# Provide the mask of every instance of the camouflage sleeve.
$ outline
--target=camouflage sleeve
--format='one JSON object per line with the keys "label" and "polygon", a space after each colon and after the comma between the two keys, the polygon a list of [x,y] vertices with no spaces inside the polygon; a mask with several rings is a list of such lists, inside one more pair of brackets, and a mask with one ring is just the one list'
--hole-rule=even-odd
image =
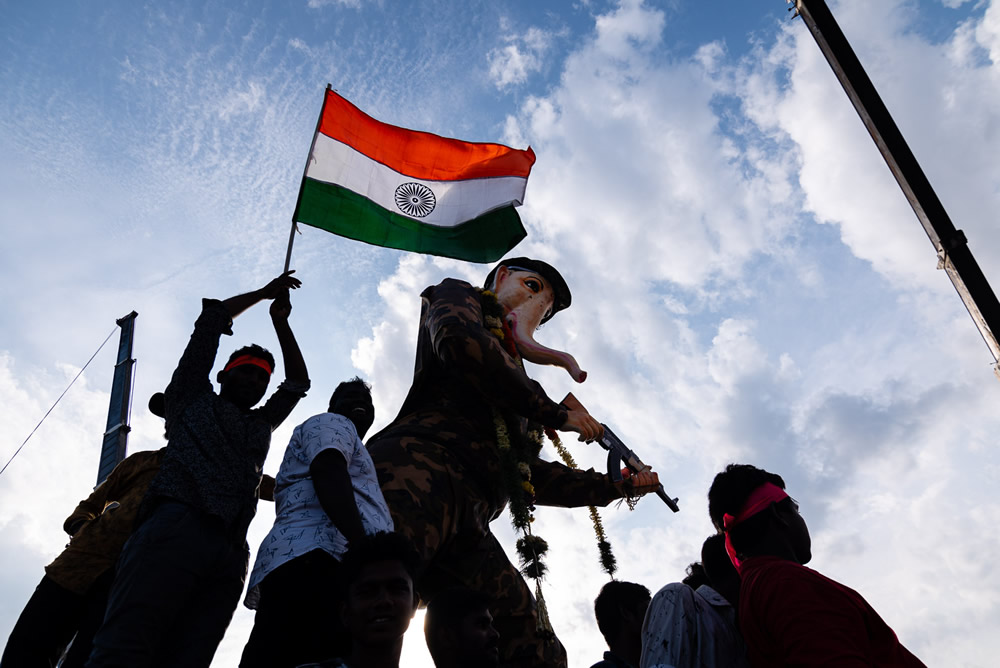
{"label": "camouflage sleeve", "polygon": [[622,499],[622,491],[604,474],[590,469],[586,470],[572,469],[560,463],[550,462],[537,458],[531,465],[531,482],[535,489],[536,504],[557,507],[605,506],[612,501]]}
{"label": "camouflage sleeve", "polygon": [[73,535],[83,523],[88,522],[102,515],[108,503],[121,500],[136,484],[149,485],[150,473],[159,470],[161,450],[137,452],[127,457],[114,468],[105,481],[100,484],[87,499],[81,501],[73,512],[65,521],[63,527],[68,534]]}
{"label": "camouflage sleeve", "polygon": [[424,320],[434,352],[446,367],[461,375],[466,383],[487,399],[493,405],[553,428],[561,428],[566,421],[566,410],[550,399],[539,384],[528,377],[522,368],[502,347],[500,341],[484,327],[482,309],[478,292],[467,283],[452,279],[447,279],[440,284],[424,291],[426,316]]}
{"label": "camouflage sleeve", "polygon": [[84,523],[91,521],[101,514],[107,502],[108,481],[106,480],[98,485],[88,498],[82,500],[64,522],[63,527],[64,531],[71,536],[75,534]]}

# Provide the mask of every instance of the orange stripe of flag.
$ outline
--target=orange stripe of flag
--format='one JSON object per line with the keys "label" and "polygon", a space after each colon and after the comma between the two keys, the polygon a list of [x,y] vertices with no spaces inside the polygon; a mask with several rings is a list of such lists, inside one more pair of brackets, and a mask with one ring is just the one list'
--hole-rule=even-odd
{"label": "orange stripe of flag", "polygon": [[386,124],[369,116],[332,90],[328,90],[319,131],[324,134],[347,145],[398,172],[418,179],[450,181],[501,176],[513,176],[527,178],[536,157],[531,149],[519,150],[492,143],[471,143]]}

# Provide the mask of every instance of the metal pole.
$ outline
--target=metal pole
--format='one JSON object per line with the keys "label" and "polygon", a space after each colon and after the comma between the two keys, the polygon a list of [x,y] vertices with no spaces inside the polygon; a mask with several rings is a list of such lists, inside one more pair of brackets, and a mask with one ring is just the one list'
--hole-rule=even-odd
{"label": "metal pole", "polygon": [[317,122],[309,153],[303,171],[303,176],[300,184],[300,188],[292,218],[292,228],[290,234],[284,269],[286,273],[289,269],[293,242],[295,234],[297,230],[297,219],[303,191],[305,179],[309,164],[312,159],[317,137],[322,121],[328,95],[329,92],[333,87],[328,83],[325,90],[323,102]]}
{"label": "metal pole", "polygon": [[297,224],[293,221],[291,224],[291,228],[289,238],[283,272],[287,272],[289,271],[292,249],[296,231],[297,231]]}
{"label": "metal pole", "polygon": [[97,484],[101,484],[111,472],[126,456],[128,434],[131,430],[128,422],[131,397],[132,371],[135,361],[132,357],[135,318],[138,314],[134,311],[116,321],[121,329],[118,355],[114,375],[107,424],[100,457]]}
{"label": "metal pole", "polygon": [[785,0],[795,5],[795,16],[801,17],[813,36],[865,125],[937,252],[939,269],[945,269],[953,284],[994,358],[994,371],[1000,378],[1000,346],[995,335],[1000,329],[1000,303],[969,249],[964,232],[956,229],[846,38],[840,29],[824,0]]}

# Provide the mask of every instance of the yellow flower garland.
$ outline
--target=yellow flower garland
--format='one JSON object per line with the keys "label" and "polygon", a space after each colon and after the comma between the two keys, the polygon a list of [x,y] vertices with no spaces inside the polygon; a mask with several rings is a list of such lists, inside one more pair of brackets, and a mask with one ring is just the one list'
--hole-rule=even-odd
{"label": "yellow flower garland", "polygon": [[[535,593],[537,605],[537,630],[547,636],[554,636],[541,587],[545,566],[542,559],[548,548],[547,543],[539,536],[532,534],[531,525],[534,521],[533,502],[535,489],[531,482],[531,466],[519,457],[522,453],[513,451],[507,423],[500,411],[493,407],[494,424],[496,431],[496,440],[506,480],[513,528],[523,536],[516,543],[521,560],[522,572],[536,581]],[[502,318],[502,311],[494,293],[488,290],[480,290],[484,315],[484,325],[503,344],[506,340]],[[603,568],[613,580],[616,563],[606,536],[601,519],[596,507],[590,505],[589,509],[597,540]],[[548,436],[565,464],[575,470],[578,466],[555,432],[550,430]],[[539,451],[542,446],[543,429],[529,431],[528,437]],[[523,362],[515,354],[515,359],[523,367]]]}

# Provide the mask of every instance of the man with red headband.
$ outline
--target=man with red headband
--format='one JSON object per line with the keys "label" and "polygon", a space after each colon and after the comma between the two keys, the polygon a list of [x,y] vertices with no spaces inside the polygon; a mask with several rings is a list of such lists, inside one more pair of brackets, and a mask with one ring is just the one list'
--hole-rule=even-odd
{"label": "man with red headband", "polygon": [[797,503],[784,491],[785,485],[781,476],[748,465],[731,464],[717,475],[709,491],[709,513],[715,526],[725,534],[727,551],[741,578],[738,617],[753,667],[794,666],[809,667],[818,666],[892,668],[922,668],[924,664],[900,644],[895,634],[861,595],[851,589],[804,566],[811,558],[811,541],[806,523],[799,513]]}
{"label": "man with red headband", "polygon": [[[102,628],[97,633],[88,666],[133,668],[152,665],[194,668],[209,665],[237,604],[243,588],[249,553],[245,535],[255,512],[263,466],[273,431],[290,413],[309,386],[307,370],[287,319],[291,311],[288,290],[300,287],[300,281],[286,272],[260,289],[222,301],[205,299],[189,342],[164,393],[166,444],[161,466],[140,506],[137,527],[122,551]],[[217,395],[209,378],[222,334],[231,334],[232,319],[261,300],[272,300],[270,314],[281,349],[286,379],[262,407],[252,408],[264,397],[274,368],[274,357],[256,344],[236,351],[216,377],[221,386]]]}
{"label": "man with red headband", "polygon": [[[499,634],[501,666],[566,666],[566,653],[559,641],[540,628],[536,603],[517,568],[510,564],[489,523],[501,515],[512,493],[504,460],[514,450],[526,453],[514,466],[531,480],[535,504],[568,507],[606,504],[627,495],[635,497],[658,486],[656,473],[639,473],[622,485],[593,470],[579,471],[539,458],[540,443],[528,442],[529,424],[578,433],[587,441],[600,437],[603,426],[582,408],[570,410],[548,397],[543,388],[526,374],[521,360],[561,366],[580,383],[586,376],[571,355],[534,342],[534,330],[572,302],[568,286],[557,270],[545,262],[524,257],[505,260],[490,272],[482,289],[451,278],[423,290],[413,383],[396,419],[367,442],[396,530],[410,537],[424,561],[415,583],[420,597],[427,602],[445,588],[462,587],[486,593],[493,602],[494,625]],[[524,494],[520,485],[512,491]]]}

